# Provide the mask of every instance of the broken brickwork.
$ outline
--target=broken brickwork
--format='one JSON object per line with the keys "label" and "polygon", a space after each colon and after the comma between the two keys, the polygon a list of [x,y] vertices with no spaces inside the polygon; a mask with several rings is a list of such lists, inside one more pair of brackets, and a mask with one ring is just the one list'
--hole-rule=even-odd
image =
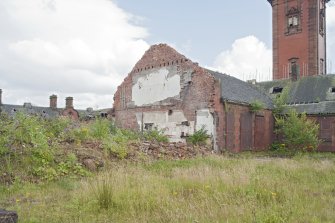
{"label": "broken brickwork", "polygon": [[[135,66],[118,88],[114,96],[114,111],[116,124],[121,127],[140,131],[144,131],[156,128],[163,131],[169,137],[171,141],[185,141],[185,137],[204,127],[211,136],[214,149],[221,150],[228,149],[235,152],[254,148],[255,142],[258,142],[258,148],[267,148],[272,141],[272,134],[264,134],[265,140],[257,140],[254,135],[255,121],[263,118],[256,119],[256,115],[249,112],[249,105],[245,102],[223,102],[222,80],[228,79],[235,84],[247,84],[236,79],[226,76],[219,78],[208,70],[201,67],[165,44],[161,44],[152,46]],[[251,134],[248,144],[243,144],[244,139],[241,133],[240,119],[243,115],[251,117],[249,127],[251,127]],[[264,121],[259,123],[263,123],[263,126],[257,128],[262,129],[270,130],[272,126],[269,121],[272,117],[272,112],[269,110],[260,111],[260,117],[264,117]],[[234,119],[232,122],[234,126],[233,133],[227,136],[227,113],[234,113]],[[227,98],[235,99],[233,94]]]}

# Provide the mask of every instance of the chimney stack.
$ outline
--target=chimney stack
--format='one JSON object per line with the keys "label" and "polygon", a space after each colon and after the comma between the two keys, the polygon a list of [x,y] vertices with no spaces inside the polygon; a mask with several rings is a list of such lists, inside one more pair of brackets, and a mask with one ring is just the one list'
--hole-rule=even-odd
{"label": "chimney stack", "polygon": [[0,89],[0,107],[2,104],[2,89]]}
{"label": "chimney stack", "polygon": [[57,96],[55,95],[51,95],[50,98],[50,108],[55,109],[57,109]]}
{"label": "chimney stack", "polygon": [[66,109],[71,108],[73,108],[73,97],[67,97],[66,100]]}

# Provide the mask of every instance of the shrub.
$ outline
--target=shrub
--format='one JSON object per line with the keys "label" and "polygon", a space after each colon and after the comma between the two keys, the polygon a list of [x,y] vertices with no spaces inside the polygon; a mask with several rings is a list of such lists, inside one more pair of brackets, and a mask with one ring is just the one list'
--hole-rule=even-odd
{"label": "shrub", "polygon": [[144,134],[143,135],[145,140],[161,142],[167,142],[169,141],[167,136],[166,136],[162,130],[160,130],[154,129],[156,130],[151,130],[144,132]]}
{"label": "shrub", "polygon": [[0,169],[4,172],[15,176],[19,176],[25,179],[44,180],[48,180],[48,181],[57,179],[64,175],[84,175],[84,171],[80,164],[77,161],[75,155],[71,155],[72,157],[57,159],[56,154],[60,152],[64,153],[59,146],[58,141],[65,135],[64,130],[69,127],[70,121],[60,118],[61,119],[47,120],[42,118],[21,113],[17,113],[13,119],[5,116],[0,117],[1,130],[0,131]]}
{"label": "shrub", "polygon": [[127,157],[128,153],[127,149],[128,143],[131,137],[133,137],[131,131],[129,131],[117,129],[115,133],[108,138],[105,138],[103,141],[103,148],[113,155],[120,159],[123,159]]}
{"label": "shrub", "polygon": [[257,100],[253,101],[250,105],[250,111],[253,112],[257,112],[263,109],[264,109],[264,104],[260,101]]}
{"label": "shrub", "polygon": [[291,86],[290,88],[290,84],[287,85],[287,86],[283,88],[282,93],[278,94],[274,100],[274,108],[273,112],[275,115],[279,115],[280,114],[285,110],[287,101],[289,97],[289,93]]}
{"label": "shrub", "polygon": [[202,126],[202,128],[194,133],[194,134],[189,136],[186,140],[194,145],[200,145],[205,144],[205,143],[209,136],[208,137],[207,130],[205,128],[205,126]]}
{"label": "shrub", "polygon": [[313,120],[308,119],[305,113],[299,114],[294,110],[290,110],[287,116],[276,117],[276,121],[277,133],[282,135],[284,139],[283,140],[289,149],[304,151],[309,150],[315,150],[318,146],[320,144],[320,140],[318,139],[319,125]]}
{"label": "shrub", "polygon": [[43,123],[46,131],[49,137],[58,138],[63,138],[64,136],[64,130],[68,128],[70,128],[69,127],[71,123],[71,119],[70,119],[66,117],[58,117],[60,118],[55,118],[47,120],[44,120]]}
{"label": "shrub", "polygon": [[110,129],[111,131],[110,125],[111,127],[111,123],[109,120],[100,118],[98,118],[91,124],[90,128],[91,136],[97,139],[102,139],[107,138],[110,134]]}

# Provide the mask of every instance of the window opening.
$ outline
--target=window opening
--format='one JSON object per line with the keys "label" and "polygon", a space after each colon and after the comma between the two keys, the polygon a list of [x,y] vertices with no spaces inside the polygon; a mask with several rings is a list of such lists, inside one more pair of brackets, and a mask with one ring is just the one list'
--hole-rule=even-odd
{"label": "window opening", "polygon": [[147,130],[152,130],[153,128],[153,123],[145,123],[144,125],[144,129]]}
{"label": "window opening", "polygon": [[282,93],[283,89],[283,87],[274,87],[272,92],[273,94]]}

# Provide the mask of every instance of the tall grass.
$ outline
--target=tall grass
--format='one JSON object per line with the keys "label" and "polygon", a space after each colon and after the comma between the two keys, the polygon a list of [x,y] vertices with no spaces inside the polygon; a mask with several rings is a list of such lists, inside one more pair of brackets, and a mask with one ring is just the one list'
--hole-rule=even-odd
{"label": "tall grass", "polygon": [[[29,187],[6,193],[0,199],[9,202],[4,207],[17,210],[24,222],[333,222],[335,215],[333,208],[335,204],[335,159],[333,154],[325,158],[297,157],[293,159],[282,159],[256,158],[251,156],[234,158],[216,157],[201,158],[183,161],[162,161],[144,165],[140,164],[134,165],[118,164],[107,171],[79,182],[75,181],[68,182],[64,185],[56,183],[40,186]],[[29,199],[25,196],[29,192]]]}

